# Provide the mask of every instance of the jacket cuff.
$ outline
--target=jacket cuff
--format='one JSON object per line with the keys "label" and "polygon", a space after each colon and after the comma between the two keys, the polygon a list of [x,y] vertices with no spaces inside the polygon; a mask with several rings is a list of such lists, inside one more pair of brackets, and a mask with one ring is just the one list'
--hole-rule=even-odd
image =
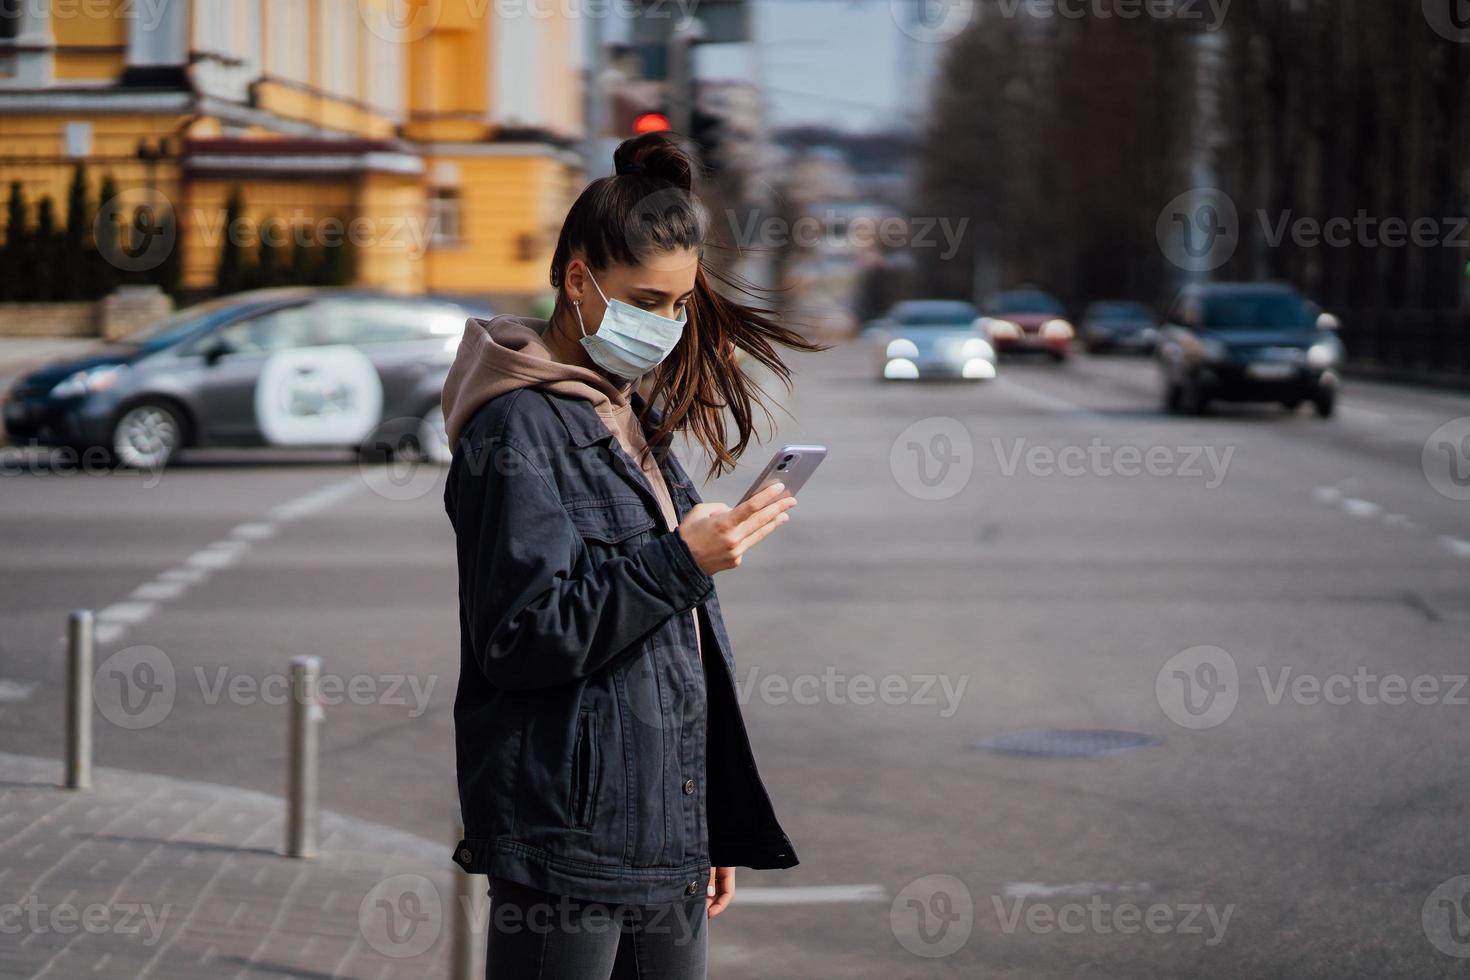
{"label": "jacket cuff", "polygon": [[692,608],[707,597],[714,587],[713,579],[701,569],[686,543],[676,529],[661,535],[646,547],[659,551],[656,559],[659,565],[660,580],[671,603],[681,612]]}

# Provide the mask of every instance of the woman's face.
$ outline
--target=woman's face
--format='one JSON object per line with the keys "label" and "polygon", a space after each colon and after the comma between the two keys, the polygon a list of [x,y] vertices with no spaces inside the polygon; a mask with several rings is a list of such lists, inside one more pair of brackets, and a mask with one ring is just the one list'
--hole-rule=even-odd
{"label": "woman's face", "polygon": [[[698,253],[687,248],[656,253],[639,265],[615,264],[600,272],[591,273],[607,300],[617,299],[667,318],[678,319],[691,299],[699,263]],[[569,265],[566,281],[567,292],[572,301],[580,300],[588,332],[595,332],[594,324],[600,324],[606,307],[590,277],[585,260],[578,256]]]}

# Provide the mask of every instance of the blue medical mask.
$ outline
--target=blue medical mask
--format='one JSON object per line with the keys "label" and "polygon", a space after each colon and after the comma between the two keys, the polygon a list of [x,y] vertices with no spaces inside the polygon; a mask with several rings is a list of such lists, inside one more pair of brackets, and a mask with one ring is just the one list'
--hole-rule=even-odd
{"label": "blue medical mask", "polygon": [[596,364],[608,373],[627,379],[639,377],[659,364],[669,355],[682,336],[688,314],[681,308],[679,319],[671,319],[619,300],[608,300],[589,271],[588,276],[607,305],[606,311],[596,334],[588,335],[582,317],[579,303],[575,307],[582,333],[581,343]]}

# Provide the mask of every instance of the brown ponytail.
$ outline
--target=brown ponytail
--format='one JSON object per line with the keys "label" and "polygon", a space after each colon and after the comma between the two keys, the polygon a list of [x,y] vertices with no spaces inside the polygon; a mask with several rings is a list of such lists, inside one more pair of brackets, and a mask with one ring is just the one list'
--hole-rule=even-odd
{"label": "brown ponytail", "polygon": [[[648,404],[659,404],[663,417],[649,444],[665,448],[672,433],[685,431],[707,452],[711,477],[732,469],[754,435],[756,406],[772,418],[760,388],[747,376],[736,357],[737,349],[766,367],[790,390],[790,369],[782,362],[777,346],[804,351],[828,349],[780,323],[774,310],[731,299],[731,292],[753,297],[762,291],[733,275],[716,273],[702,264],[711,220],[694,191],[695,167],[673,133],[650,133],[620,143],[614,155],[615,175],[592,181],[573,204],[562,227],[551,268],[550,281],[558,290],[555,316],[565,308],[561,289],[568,263],[579,253],[597,272],[615,264],[638,265],[659,252],[690,248],[701,256],[684,335],[667,359],[655,369]],[[734,440],[729,437],[728,422],[734,422]],[[725,287],[725,292],[715,290],[711,280]]]}

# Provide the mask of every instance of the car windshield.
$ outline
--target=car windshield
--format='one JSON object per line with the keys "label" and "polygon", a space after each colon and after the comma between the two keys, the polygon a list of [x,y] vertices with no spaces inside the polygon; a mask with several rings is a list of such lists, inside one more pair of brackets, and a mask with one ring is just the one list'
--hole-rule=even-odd
{"label": "car windshield", "polygon": [[118,343],[153,351],[164,349],[225,317],[239,306],[239,297],[227,296],[185,308],[132,332],[119,339]]}
{"label": "car windshield", "polygon": [[895,311],[894,318],[897,324],[904,329],[935,327],[952,328],[969,328],[978,316],[978,311],[970,304],[961,302],[941,303],[907,305],[898,307]]}
{"label": "car windshield", "polygon": [[992,314],[1014,314],[1029,313],[1062,314],[1065,309],[1058,300],[1048,294],[1037,291],[1023,291],[1000,294],[992,298],[987,307]]}
{"label": "car windshield", "polygon": [[1268,292],[1208,295],[1203,298],[1202,321],[1204,329],[1214,331],[1275,330],[1306,331],[1313,329],[1316,317],[1314,304],[1298,293],[1272,291]]}
{"label": "car windshield", "polygon": [[1094,319],[1141,320],[1153,320],[1153,315],[1149,308],[1142,303],[1118,301],[1095,303],[1089,310],[1089,316]]}

